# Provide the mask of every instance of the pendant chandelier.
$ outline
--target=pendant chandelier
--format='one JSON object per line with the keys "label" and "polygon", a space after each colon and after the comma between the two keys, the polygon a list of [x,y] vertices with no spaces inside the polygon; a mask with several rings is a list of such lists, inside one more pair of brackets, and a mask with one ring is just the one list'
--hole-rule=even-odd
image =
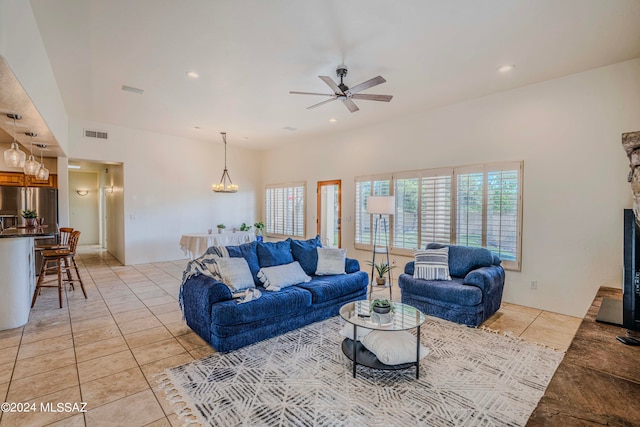
{"label": "pendant chandelier", "polygon": [[44,180],[48,180],[50,173],[48,169],[45,166],[43,159],[43,149],[47,147],[46,146],[45,144],[36,144],[39,149],[40,147],[40,151],[41,157],[40,166],[36,174],[36,179],[46,181]]}
{"label": "pendant chandelier", "polygon": [[224,170],[220,182],[212,185],[212,191],[216,192],[225,193],[234,193],[238,191],[238,186],[235,184],[233,184],[228,172],[226,162],[226,151],[227,145],[226,136],[226,132],[221,132],[222,138],[224,143],[225,157],[224,166]]}
{"label": "pendant chandelier", "polygon": [[31,175],[35,176],[40,168],[40,163],[36,161],[33,152],[32,147],[33,149],[33,143],[32,138],[38,134],[31,132],[24,133],[31,138],[30,145],[31,146],[30,151],[30,156],[24,164],[24,171],[25,175]]}
{"label": "pendant chandelier", "polygon": [[4,161],[8,167],[17,167],[21,168],[24,167],[26,156],[24,152],[19,149],[18,144],[16,140],[16,120],[21,120],[22,116],[18,114],[7,114],[7,117],[13,119],[14,127],[14,136],[11,148],[4,151]]}

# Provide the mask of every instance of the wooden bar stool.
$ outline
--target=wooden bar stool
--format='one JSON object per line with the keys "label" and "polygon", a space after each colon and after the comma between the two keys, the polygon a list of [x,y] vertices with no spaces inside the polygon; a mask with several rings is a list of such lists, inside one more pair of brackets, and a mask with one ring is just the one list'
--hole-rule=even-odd
{"label": "wooden bar stool", "polygon": [[63,249],[68,248],[70,236],[74,229],[70,227],[61,227],[59,230],[59,236],[58,243],[52,244],[36,244],[35,250],[58,249]]}
{"label": "wooden bar stool", "polygon": [[[87,298],[86,290],[80,276],[78,267],[75,260],[75,256],[78,240],[80,235],[80,231],[74,231],[69,235],[68,248],[64,248],[45,250],[42,252],[43,256],[43,261],[35,291],[33,297],[31,307],[34,307],[37,298],[40,293],[42,288],[47,287],[58,288],[59,304],[62,309],[62,292],[64,283],[69,283],[72,289],[75,289],[74,282],[79,282],[85,298]],[[52,278],[48,282],[44,279],[48,273],[51,275],[55,272],[58,277]],[[72,267],[75,269],[77,279],[74,279],[71,273]],[[52,283],[57,282],[55,285],[46,283]],[[63,279],[63,273],[67,277]]]}

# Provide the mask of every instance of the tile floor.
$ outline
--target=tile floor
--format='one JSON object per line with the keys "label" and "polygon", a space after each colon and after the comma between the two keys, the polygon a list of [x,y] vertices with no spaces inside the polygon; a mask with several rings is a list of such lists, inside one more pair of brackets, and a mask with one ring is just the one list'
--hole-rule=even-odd
{"label": "tile floor", "polygon": [[[0,413],[0,426],[114,426],[174,426],[182,424],[157,386],[153,376],[169,367],[179,365],[204,356],[214,351],[183,323],[177,301],[181,276],[186,260],[130,266],[124,266],[99,248],[88,246],[79,248],[77,259],[89,298],[85,300],[80,290],[68,291],[62,309],[58,308],[57,291],[46,288],[39,297],[26,326],[0,333],[0,402],[27,402],[37,404],[52,402],[87,403],[87,413],[45,412]],[[507,303],[484,325],[492,329],[509,332],[526,340],[547,345],[563,350],[567,348],[580,323],[580,319]]]}

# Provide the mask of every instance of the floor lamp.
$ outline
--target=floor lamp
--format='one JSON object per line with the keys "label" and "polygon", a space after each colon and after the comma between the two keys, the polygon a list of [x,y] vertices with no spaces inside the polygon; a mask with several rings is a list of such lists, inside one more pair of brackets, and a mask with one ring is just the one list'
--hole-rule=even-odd
{"label": "floor lamp", "polygon": [[[373,290],[374,275],[375,267],[376,253],[380,252],[386,254],[386,262],[389,266],[389,248],[387,231],[388,231],[386,218],[383,218],[383,215],[393,215],[395,211],[395,200],[394,196],[370,196],[367,200],[367,213],[375,215],[374,238],[372,260],[372,269],[369,294],[370,300]],[[378,244],[379,240],[379,236],[380,222],[384,228],[384,234],[385,240],[384,251],[378,249],[378,246],[383,246]],[[390,293],[390,299],[392,299],[392,284],[391,271],[389,268],[388,275],[388,285]]]}

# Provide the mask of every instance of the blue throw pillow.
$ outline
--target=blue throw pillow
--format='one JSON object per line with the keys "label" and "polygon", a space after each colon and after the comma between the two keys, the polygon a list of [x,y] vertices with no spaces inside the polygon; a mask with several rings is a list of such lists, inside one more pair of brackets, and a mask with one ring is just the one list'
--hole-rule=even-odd
{"label": "blue throw pillow", "polygon": [[276,242],[257,242],[257,252],[260,268],[268,267],[292,263],[294,260],[291,251],[290,242],[287,240],[284,241]]}
{"label": "blue throw pillow", "polygon": [[464,277],[472,270],[482,267],[487,267],[493,264],[493,257],[492,252],[487,249],[483,248],[454,245],[445,245],[437,243],[430,243],[425,247],[428,249],[436,249],[444,247],[449,247],[449,265],[450,275],[456,277]]}
{"label": "blue throw pillow", "polygon": [[247,262],[253,278],[255,284],[260,285],[261,283],[257,276],[260,269],[259,261],[257,254],[257,242],[253,241],[253,242],[242,244],[238,246],[227,246],[226,248],[230,257],[243,257]]}
{"label": "blue throw pillow", "polygon": [[289,239],[292,255],[295,261],[298,261],[304,271],[308,275],[314,275],[317,268],[318,256],[316,247],[317,248],[322,246],[319,235],[314,238],[307,240],[297,240]]}

